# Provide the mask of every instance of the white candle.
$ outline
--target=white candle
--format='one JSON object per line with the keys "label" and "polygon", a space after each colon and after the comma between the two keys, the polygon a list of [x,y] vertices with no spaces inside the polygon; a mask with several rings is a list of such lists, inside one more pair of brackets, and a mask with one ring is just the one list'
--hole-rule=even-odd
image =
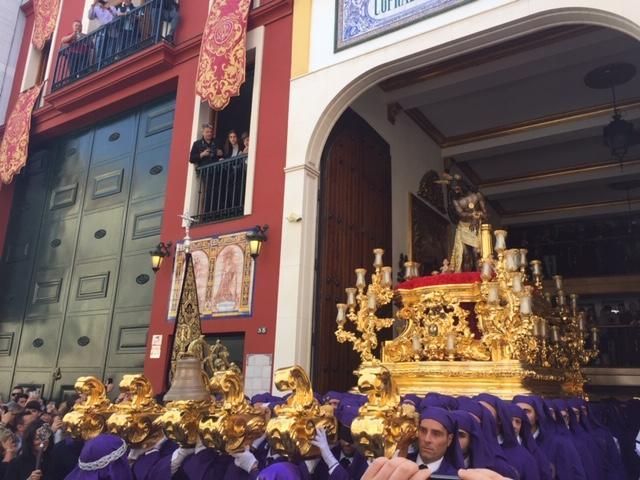
{"label": "white candle", "polygon": [[500,298],[499,297],[499,286],[497,282],[491,282],[488,286],[488,292],[487,299],[488,303],[494,304],[499,303]]}
{"label": "white candle", "polygon": [[532,299],[530,295],[523,295],[520,299],[520,313],[524,315],[530,315],[532,312]]}
{"label": "white candle", "polygon": [[447,334],[446,345],[446,349],[449,354],[455,353],[456,347],[456,336],[455,332],[450,332]]}
{"label": "white candle", "polygon": [[339,304],[335,305],[337,306],[337,312],[336,323],[341,327],[345,324],[346,320],[346,316],[345,313],[347,305],[339,303]]}
{"label": "white candle", "polygon": [[547,336],[547,323],[545,319],[541,317],[539,326],[540,330],[540,336],[544,338],[548,337]]}
{"label": "white candle", "polygon": [[481,279],[484,281],[489,281],[493,276],[493,264],[491,259],[490,258],[486,258],[482,260],[481,275]]}
{"label": "white candle", "polygon": [[356,270],[355,268],[356,278],[356,287],[359,289],[363,289],[366,285],[365,274],[366,276],[366,269],[362,268],[357,268]]}
{"label": "white candle", "polygon": [[557,290],[562,290],[563,288],[563,277],[560,275],[555,275],[552,277],[555,283],[555,286]]}
{"label": "white candle", "polygon": [[495,230],[494,232],[495,240],[494,247],[495,251],[499,253],[505,250],[506,248],[506,243],[507,231],[503,230]]}
{"label": "white candle", "polygon": [[417,353],[421,351],[422,349],[421,340],[419,336],[418,335],[414,335],[412,338],[412,347],[415,353],[416,352]]}
{"label": "white candle", "polygon": [[381,268],[383,265],[383,258],[384,250],[380,248],[377,248],[373,250],[374,256],[374,261],[373,266],[376,268]]}
{"label": "white candle", "polygon": [[522,273],[518,272],[513,275],[512,280],[512,291],[515,293],[520,293],[522,290]]}
{"label": "white candle", "polygon": [[347,299],[346,303],[349,308],[351,308],[355,307],[356,301],[356,297],[355,297],[357,289],[353,288],[346,288],[345,290],[347,295]]}
{"label": "white candle", "polygon": [[560,334],[559,327],[556,325],[555,325],[551,327],[551,341],[555,343],[559,342],[560,340]]}
{"label": "white candle", "polygon": [[507,271],[512,272],[518,270],[519,266],[519,249],[510,249],[505,252],[505,264]]}
{"label": "white candle", "polygon": [[381,282],[382,286],[386,288],[391,286],[392,282],[392,268],[388,266],[384,267],[382,267],[382,278]]}
{"label": "white candle", "polygon": [[532,273],[537,276],[542,275],[542,262],[539,260],[533,260],[530,262],[531,270],[532,268]]}
{"label": "white candle", "polygon": [[377,303],[375,291],[371,290],[367,292],[367,306],[369,310],[370,309],[373,314],[377,308]]}
{"label": "white candle", "polygon": [[520,267],[526,268],[527,264],[527,256],[528,250],[526,249],[520,249]]}

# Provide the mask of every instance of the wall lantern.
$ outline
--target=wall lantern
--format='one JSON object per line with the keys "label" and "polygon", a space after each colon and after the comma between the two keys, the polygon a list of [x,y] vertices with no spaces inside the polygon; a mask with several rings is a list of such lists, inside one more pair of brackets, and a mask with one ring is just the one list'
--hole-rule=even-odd
{"label": "wall lantern", "polygon": [[156,247],[155,250],[149,252],[151,257],[152,266],[152,270],[156,273],[160,269],[162,264],[165,257],[169,257],[171,253],[170,250],[172,245],[171,241],[166,244],[164,242],[160,242]]}
{"label": "wall lantern", "polygon": [[255,260],[259,256],[261,251],[262,245],[267,239],[266,233],[269,227],[268,225],[261,226],[257,225],[252,232],[247,234],[247,239],[249,243],[249,248],[251,257]]}

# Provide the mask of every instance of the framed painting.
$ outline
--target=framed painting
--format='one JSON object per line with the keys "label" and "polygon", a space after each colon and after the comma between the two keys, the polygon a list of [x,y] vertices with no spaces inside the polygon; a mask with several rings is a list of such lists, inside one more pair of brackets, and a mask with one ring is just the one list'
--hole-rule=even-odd
{"label": "framed painting", "polygon": [[[251,257],[246,236],[248,232],[244,231],[231,234],[195,240],[191,240],[191,249],[197,288],[199,310],[202,319],[233,316],[251,315],[254,278],[254,263]],[[179,243],[176,248],[175,260],[168,316],[170,320],[175,319],[184,275],[185,259],[183,243]]]}
{"label": "framed painting", "polygon": [[426,201],[411,192],[409,201],[410,209],[409,219],[410,231],[410,248],[409,259],[420,263],[420,275],[429,275],[434,271],[440,269],[443,260],[449,256],[451,229],[451,224],[448,217],[430,205]]}

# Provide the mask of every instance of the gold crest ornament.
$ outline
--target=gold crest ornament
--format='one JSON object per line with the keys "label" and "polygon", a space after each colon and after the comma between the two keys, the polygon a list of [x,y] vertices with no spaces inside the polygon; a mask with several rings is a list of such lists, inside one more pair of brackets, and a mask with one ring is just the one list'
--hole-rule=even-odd
{"label": "gold crest ornament", "polygon": [[164,413],[165,409],[155,401],[153,390],[150,381],[143,375],[137,374],[135,375],[125,375],[119,384],[120,392],[125,394],[128,399],[115,406],[115,411],[109,418],[107,422],[107,431],[121,437],[133,448],[147,448],[157,443],[162,435],[162,429],[153,424],[154,420]]}
{"label": "gold crest ornament", "polygon": [[83,402],[75,405],[72,410],[63,417],[63,428],[70,433],[73,438],[81,439],[86,441],[91,439],[104,432],[106,428],[107,420],[114,411],[114,407],[106,395],[106,386],[97,378],[92,376],[78,377],[74,387],[76,391],[84,400]]}
{"label": "gold crest ornament", "polygon": [[368,402],[359,409],[359,414],[352,422],[351,430],[354,443],[360,452],[367,458],[385,457],[390,459],[397,450],[404,448],[415,439],[418,421],[418,415],[413,406],[400,404],[400,394],[391,373],[383,366],[374,364],[361,367],[356,373],[358,377],[358,390],[363,394],[367,395]]}
{"label": "gold crest ornament", "polygon": [[243,389],[243,379],[240,373],[234,370],[229,370],[221,372],[216,372],[209,382],[209,388],[212,394],[221,394],[223,398],[222,402],[200,421],[199,428],[199,433],[204,445],[230,454],[243,451],[246,446],[250,446],[253,441],[265,434],[266,422],[263,410],[252,406],[246,401]]}
{"label": "gold crest ornament", "polygon": [[324,428],[330,445],[336,442],[337,422],[333,414],[333,408],[328,405],[320,405],[314,397],[310,381],[305,371],[299,366],[278,369],[275,373],[275,386],[280,391],[293,391],[285,404],[274,407],[275,417],[271,418],[267,425],[267,438],[272,451],[293,460],[320,457],[320,451],[310,442],[316,437],[316,428]]}

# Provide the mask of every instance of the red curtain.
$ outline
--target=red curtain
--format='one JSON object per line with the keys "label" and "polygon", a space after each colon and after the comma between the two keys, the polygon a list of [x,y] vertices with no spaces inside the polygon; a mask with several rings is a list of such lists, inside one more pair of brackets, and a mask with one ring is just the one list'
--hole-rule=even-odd
{"label": "red curtain", "polygon": [[239,94],[240,88],[245,81],[246,59],[246,37],[247,21],[251,0],[217,0],[212,4],[203,33],[196,80],[196,92],[215,110],[222,110],[228,105],[230,98]]}
{"label": "red curtain", "polygon": [[57,23],[57,19],[61,0],[33,0],[35,16],[32,38],[32,42],[35,47],[40,50],[44,48],[46,41],[51,38],[52,35]]}
{"label": "red curtain", "polygon": [[19,173],[26,163],[27,159],[30,129],[32,112],[36,101],[40,93],[43,83],[32,87],[20,94],[6,124],[4,133],[0,147],[0,181],[6,184],[10,183],[15,175]]}

